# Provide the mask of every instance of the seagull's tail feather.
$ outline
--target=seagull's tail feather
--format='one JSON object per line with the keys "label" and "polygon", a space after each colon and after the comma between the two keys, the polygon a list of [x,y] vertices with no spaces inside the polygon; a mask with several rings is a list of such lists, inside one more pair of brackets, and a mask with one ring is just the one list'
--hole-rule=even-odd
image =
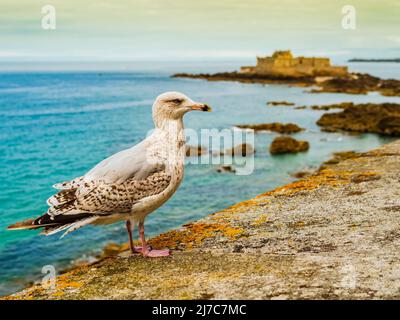
{"label": "seagull's tail feather", "polygon": [[32,229],[36,229],[41,227],[43,226],[34,225],[34,223],[35,219],[26,219],[28,220],[20,221],[7,227],[8,230],[15,230]]}
{"label": "seagull's tail feather", "polygon": [[46,235],[51,235],[64,230],[68,229],[63,235],[62,237],[69,233],[78,229],[83,226],[91,223],[100,218],[96,215],[88,213],[83,213],[72,215],[61,215],[53,217],[46,213],[38,218],[21,221],[7,227],[8,230],[12,230],[35,229],[41,228],[45,229],[40,233]]}
{"label": "seagull's tail feather", "polygon": [[66,190],[62,190],[56,194],[52,196],[47,200],[47,204],[50,206],[57,206],[71,202],[75,200],[76,198],[76,189],[64,189]]}

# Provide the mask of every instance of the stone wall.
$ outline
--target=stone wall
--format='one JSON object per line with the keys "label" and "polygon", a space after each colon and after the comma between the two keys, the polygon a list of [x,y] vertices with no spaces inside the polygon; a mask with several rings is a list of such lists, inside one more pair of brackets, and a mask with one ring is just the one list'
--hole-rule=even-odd
{"label": "stone wall", "polygon": [[39,284],[4,299],[400,299],[400,260],[398,252],[400,241],[400,140],[328,167],[309,177],[275,189],[194,222],[155,237],[148,242],[155,248],[173,248],[172,256],[158,259],[145,258],[138,254],[134,255],[124,252],[117,256],[104,259],[90,265],[79,267],[57,277],[55,289],[46,289]]}
{"label": "stone wall", "polygon": [[322,76],[342,76],[348,73],[347,67],[343,67],[331,66],[329,58],[301,57],[293,57],[290,51],[277,51],[270,57],[257,57],[257,65],[253,67],[248,66],[240,68],[242,73],[254,73],[266,75],[286,77]]}

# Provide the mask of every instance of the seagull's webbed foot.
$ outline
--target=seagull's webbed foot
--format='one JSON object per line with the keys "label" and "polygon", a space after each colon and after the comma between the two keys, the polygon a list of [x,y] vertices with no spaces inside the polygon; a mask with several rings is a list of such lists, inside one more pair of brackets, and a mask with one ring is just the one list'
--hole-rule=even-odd
{"label": "seagull's webbed foot", "polygon": [[169,256],[171,254],[169,249],[165,249],[159,250],[151,249],[153,250],[147,250],[147,252],[143,252],[143,255],[149,257],[162,257]]}
{"label": "seagull's webbed foot", "polygon": [[171,254],[169,249],[164,249],[160,250],[152,249],[151,246],[147,246],[145,238],[144,229],[144,224],[145,223],[141,222],[138,224],[139,230],[139,234],[142,244],[142,252],[143,256],[148,257],[163,257],[168,256]]}
{"label": "seagull's webbed foot", "polygon": [[[131,253],[143,253],[143,247],[141,246],[134,246],[133,248],[133,252]],[[149,251],[153,250],[151,246],[149,244],[147,247],[147,251]]]}

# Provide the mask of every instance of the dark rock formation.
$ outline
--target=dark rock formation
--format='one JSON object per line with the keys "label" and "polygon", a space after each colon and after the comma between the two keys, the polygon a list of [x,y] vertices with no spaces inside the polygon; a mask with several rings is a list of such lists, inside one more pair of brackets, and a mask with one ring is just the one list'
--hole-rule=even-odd
{"label": "dark rock formation", "polygon": [[342,111],[337,113],[328,113],[323,115],[317,122],[318,125],[322,127],[324,131],[332,132],[341,130],[353,132],[361,132],[376,133],[384,135],[400,136],[400,104],[386,103],[381,104],[362,104],[349,106]]}
{"label": "dark rock formation", "polygon": [[340,109],[345,109],[354,106],[354,103],[352,102],[343,102],[343,103],[327,105],[314,105],[310,107],[313,110],[323,110]]}
{"label": "dark rock formation", "polygon": [[271,131],[281,133],[288,133],[286,134],[301,132],[299,131],[305,130],[304,129],[295,124],[291,123],[285,123],[287,124],[276,122],[272,123],[259,124],[239,125],[235,126],[242,129],[252,129],[256,131]]}
{"label": "dark rock formation", "polygon": [[241,144],[240,144],[230,149],[227,149],[224,153],[224,154],[234,156],[245,156],[250,155],[255,153],[255,150],[253,146],[249,144],[245,143]]}
{"label": "dark rock formation", "polygon": [[223,165],[225,166],[220,166],[217,170],[217,172],[222,173],[226,172],[231,173],[235,173],[236,171],[236,170],[233,166],[229,165]]}
{"label": "dark rock formation", "polygon": [[309,148],[309,143],[306,141],[299,141],[289,136],[279,136],[274,139],[270,146],[269,150],[271,154],[296,153],[299,152],[307,151]]}
{"label": "dark rock formation", "polygon": [[201,74],[197,74],[179,73],[172,75],[172,77],[202,79],[210,81],[234,81],[246,83],[263,83],[268,84],[272,83],[279,84],[289,84],[301,86],[310,86],[315,84],[315,80],[314,77],[296,77],[296,78],[285,76],[276,76],[257,74],[251,74],[241,73],[234,71],[236,72],[224,72],[212,74],[205,73]]}
{"label": "dark rock formation", "polygon": [[291,102],[285,101],[270,101],[266,103],[268,104],[266,105],[277,106],[293,106],[296,104]]}
{"label": "dark rock formation", "polygon": [[372,91],[376,91],[386,96],[400,96],[400,80],[392,79],[382,79],[368,74],[352,73],[346,76],[334,77],[330,77],[321,81],[317,81],[316,77],[311,77],[307,76],[303,77],[275,76],[253,73],[225,72],[213,74],[195,74],[181,73],[175,74],[171,77],[202,79],[210,81],[234,81],[248,83],[279,84],[286,84],[304,87],[317,85],[320,88],[309,91],[315,93],[327,92],[334,93],[361,94],[366,94]]}
{"label": "dark rock formation", "polygon": [[318,85],[321,86],[321,89],[317,89],[310,91],[315,93],[324,92],[340,93],[355,94],[366,94],[371,91],[377,91],[386,96],[400,96],[400,80],[390,79],[386,80],[366,74],[355,73],[350,77],[343,77],[333,78],[323,82]]}
{"label": "dark rock formation", "polygon": [[200,156],[207,153],[208,152],[207,148],[206,148],[202,146],[196,146],[186,145],[186,155],[187,157]]}

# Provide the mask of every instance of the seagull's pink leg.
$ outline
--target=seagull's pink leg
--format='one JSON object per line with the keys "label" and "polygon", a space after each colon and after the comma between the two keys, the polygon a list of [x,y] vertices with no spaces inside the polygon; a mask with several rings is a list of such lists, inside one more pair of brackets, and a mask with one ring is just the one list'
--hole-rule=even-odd
{"label": "seagull's pink leg", "polygon": [[162,250],[149,249],[149,248],[146,243],[144,231],[144,223],[142,222],[141,221],[138,225],[140,239],[142,243],[142,253],[144,256],[153,257],[158,257],[169,256],[170,254],[170,250],[166,249]]}
{"label": "seagull's pink leg", "polygon": [[130,249],[132,253],[137,253],[137,252],[134,247],[133,242],[132,232],[132,228],[130,220],[127,220],[126,223],[126,228],[128,233],[129,239]]}
{"label": "seagull's pink leg", "polygon": [[[126,228],[128,233],[129,239],[130,249],[132,254],[142,253],[142,247],[140,246],[134,246],[133,243],[132,228],[133,230],[130,220],[127,220],[126,223]],[[150,250],[150,246],[148,246],[148,250]]]}

